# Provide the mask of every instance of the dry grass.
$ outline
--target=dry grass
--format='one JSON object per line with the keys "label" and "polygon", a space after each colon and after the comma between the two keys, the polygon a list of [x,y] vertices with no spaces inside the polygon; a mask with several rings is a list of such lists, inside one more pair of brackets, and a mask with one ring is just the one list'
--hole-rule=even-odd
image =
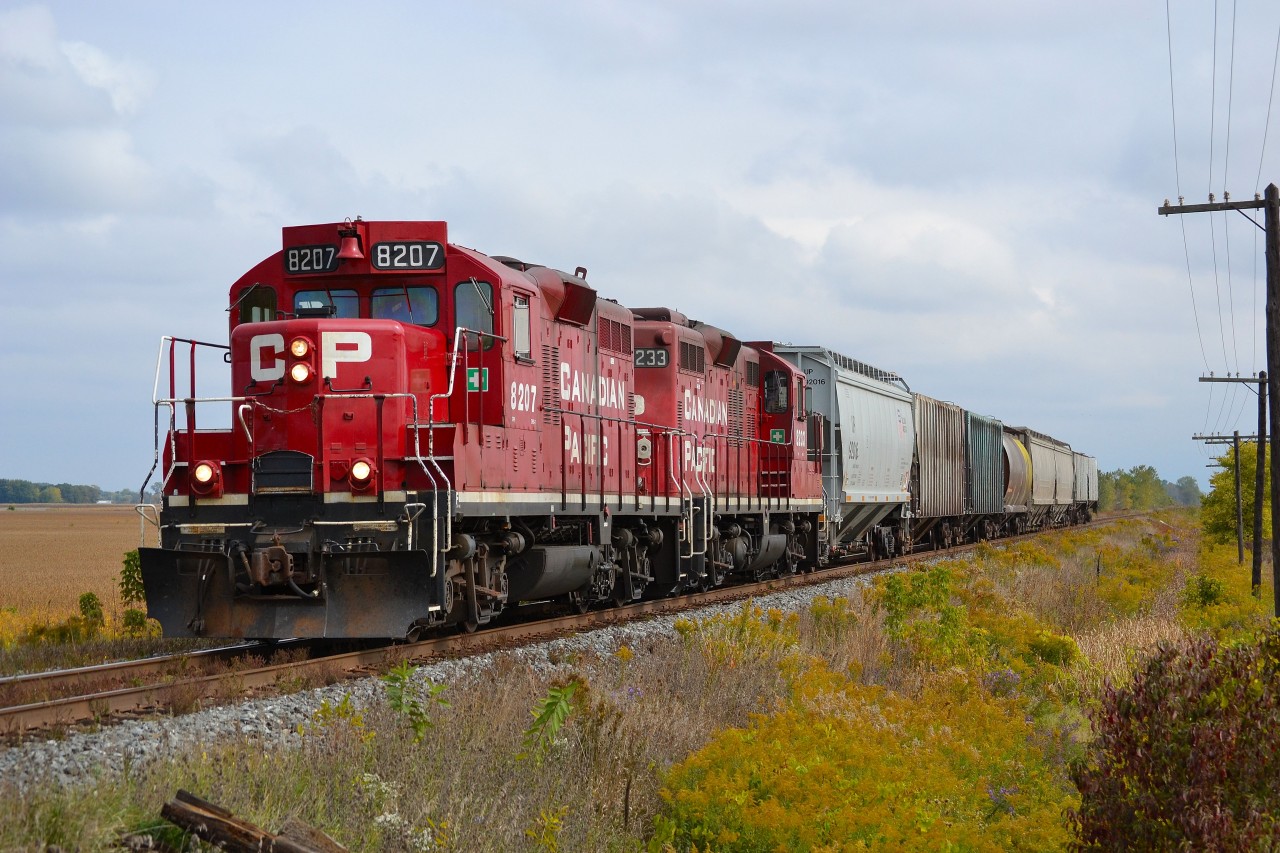
{"label": "dry grass", "polygon": [[1128,681],[1135,666],[1148,657],[1162,643],[1173,643],[1186,638],[1188,631],[1182,624],[1165,614],[1151,613],[1138,615],[1100,624],[1092,629],[1075,634],[1074,638],[1085,660],[1075,668],[1072,674],[1086,695],[1098,695],[1104,683],[1122,684]]}
{"label": "dry grass", "polygon": [[[0,848],[31,846],[35,839],[81,850],[107,847],[122,830],[155,825],[160,806],[178,788],[189,789],[271,829],[292,815],[323,828],[354,850],[641,850],[664,807],[658,791],[666,770],[706,744],[722,728],[747,726],[752,713],[772,710],[790,690],[785,667],[762,646],[736,645],[732,631],[710,644],[678,638],[645,641],[644,646],[599,658],[581,652],[552,654],[555,674],[528,665],[517,655],[501,656],[491,669],[454,683],[441,695],[448,706],[424,699],[432,725],[418,743],[408,719],[381,703],[366,709],[331,709],[305,726],[300,746],[265,750],[261,742],[246,738],[224,746],[201,747],[171,762],[132,771],[127,779],[100,783],[89,798],[51,786],[22,796],[0,784],[0,807],[14,817],[9,827],[0,826]],[[1187,571],[1195,569],[1194,539],[1162,556],[1164,587],[1144,596],[1136,613],[1120,616],[1108,608],[1095,554],[1118,554],[1137,549],[1150,526],[1121,524],[1098,539],[1051,541],[1042,559],[1036,552],[993,549],[980,562],[981,581],[997,589],[1008,608],[1025,610],[1075,636],[1088,663],[1079,676],[1085,694],[1104,678],[1121,678],[1135,658],[1178,633],[1177,595]],[[889,639],[875,606],[860,598],[809,609],[797,618],[800,651],[821,656],[834,668],[911,695],[918,676],[900,645]],[[574,710],[544,757],[523,756],[522,740],[537,702],[572,676],[586,683]]]}
{"label": "dry grass", "polygon": [[140,519],[131,506],[19,505],[11,510],[6,507],[0,509],[0,609],[15,609],[21,616],[55,620],[77,613],[78,596],[88,591],[98,595],[108,613],[121,609],[117,581],[124,553],[139,546]]}

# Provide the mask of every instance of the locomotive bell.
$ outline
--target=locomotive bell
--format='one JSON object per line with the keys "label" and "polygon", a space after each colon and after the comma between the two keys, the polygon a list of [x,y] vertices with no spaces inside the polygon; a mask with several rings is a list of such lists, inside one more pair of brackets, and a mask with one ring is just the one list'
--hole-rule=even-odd
{"label": "locomotive bell", "polygon": [[348,220],[346,227],[338,227],[338,235],[341,239],[340,247],[337,257],[341,260],[364,260],[365,256],[361,248],[357,228]]}

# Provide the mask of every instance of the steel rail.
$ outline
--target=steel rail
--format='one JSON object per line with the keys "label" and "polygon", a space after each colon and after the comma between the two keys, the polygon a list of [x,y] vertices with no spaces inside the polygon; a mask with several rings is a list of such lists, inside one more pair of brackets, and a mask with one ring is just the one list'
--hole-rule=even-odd
{"label": "steel rail", "polygon": [[1144,514],[1101,517],[1073,528],[1056,528],[866,562],[851,562],[822,569],[668,598],[649,600],[607,609],[489,628],[472,634],[458,634],[246,670],[233,671],[170,682],[118,689],[0,709],[0,732],[17,735],[56,726],[97,721],[112,715],[165,710],[180,695],[188,705],[226,694],[231,686],[238,692],[275,686],[283,676],[323,675],[330,678],[340,671],[347,677],[365,675],[401,661],[422,662],[448,655],[476,653],[486,648],[533,644],[566,634],[752,598],[787,589],[817,585],[854,576],[901,569],[918,562],[968,553],[983,544],[1002,545],[1030,539],[1055,531],[1089,528]]}

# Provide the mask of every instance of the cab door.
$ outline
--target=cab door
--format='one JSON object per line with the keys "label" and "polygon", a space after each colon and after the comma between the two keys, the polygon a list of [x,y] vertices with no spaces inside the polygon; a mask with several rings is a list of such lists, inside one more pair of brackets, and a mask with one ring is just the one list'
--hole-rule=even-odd
{"label": "cab door", "polygon": [[537,315],[537,296],[531,292],[512,289],[510,303],[505,308],[508,329],[506,402],[507,406],[507,428],[526,431],[537,431],[540,421],[540,413],[546,401],[540,399],[541,366],[535,354],[539,351],[536,326],[532,319]]}

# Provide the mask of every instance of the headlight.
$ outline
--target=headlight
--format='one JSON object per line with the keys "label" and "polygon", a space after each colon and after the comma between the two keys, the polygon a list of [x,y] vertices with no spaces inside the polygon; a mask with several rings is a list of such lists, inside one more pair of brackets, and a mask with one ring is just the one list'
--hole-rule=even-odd
{"label": "headlight", "polygon": [[219,496],[222,490],[220,467],[218,463],[213,461],[201,461],[191,469],[190,478],[190,488],[193,493],[202,496]]}
{"label": "headlight", "polygon": [[294,357],[299,358],[305,357],[310,351],[310,342],[303,338],[296,338],[291,342],[290,351]]}
{"label": "headlight", "polygon": [[309,365],[302,362],[294,364],[290,371],[291,378],[296,382],[301,384],[307,382],[311,376],[311,369]]}
{"label": "headlight", "polygon": [[372,465],[366,460],[361,459],[353,463],[350,470],[350,478],[353,483],[360,484],[368,481],[372,474]]}

